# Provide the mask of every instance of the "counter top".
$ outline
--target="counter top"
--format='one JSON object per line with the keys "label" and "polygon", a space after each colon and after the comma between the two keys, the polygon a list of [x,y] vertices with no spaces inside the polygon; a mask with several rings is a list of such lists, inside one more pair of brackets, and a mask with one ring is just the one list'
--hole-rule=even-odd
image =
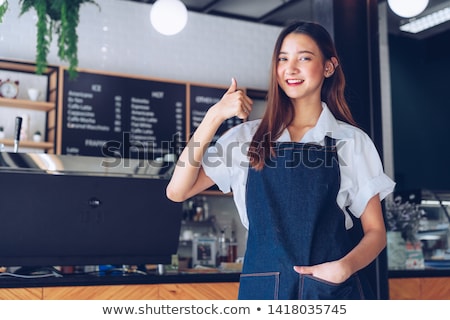
{"label": "counter top", "polygon": [[159,275],[155,274],[127,273],[121,273],[119,272],[106,275],[96,272],[83,274],[68,274],[63,275],[56,273],[52,275],[50,274],[21,277],[16,275],[0,274],[0,288],[14,288],[37,287],[75,286],[121,285],[126,284],[154,284],[177,283],[202,283],[225,282],[239,282],[240,273],[231,272],[205,273],[179,273]]}
{"label": "counter top", "polygon": [[389,270],[388,273],[388,278],[416,278],[439,277],[450,277],[450,269],[434,269],[429,268],[429,269],[406,270]]}
{"label": "counter top", "polygon": [[[52,287],[65,286],[86,286],[109,285],[140,284],[192,283],[236,282],[239,282],[240,272],[207,272],[203,273],[199,272],[183,272],[170,274],[158,275],[154,273],[142,274],[138,272],[132,272],[128,273],[122,272],[107,274],[96,272],[81,274],[60,274],[56,273],[52,275],[51,273],[32,276],[10,275],[6,273],[0,273],[0,288]],[[430,269],[402,270],[388,270],[388,278],[392,279],[397,278],[419,278],[442,277],[450,277],[450,269]]]}

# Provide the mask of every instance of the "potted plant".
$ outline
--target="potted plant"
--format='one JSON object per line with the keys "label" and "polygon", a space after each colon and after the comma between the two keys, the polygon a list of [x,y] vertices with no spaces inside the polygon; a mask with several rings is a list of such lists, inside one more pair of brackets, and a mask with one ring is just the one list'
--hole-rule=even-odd
{"label": "potted plant", "polygon": [[420,269],[424,267],[424,261],[421,243],[417,236],[420,224],[420,220],[425,214],[424,210],[420,208],[420,206],[409,201],[403,201],[402,197],[398,196],[396,198],[386,198],[386,217],[388,260],[389,269]]}
{"label": "potted plant", "polygon": [[0,0],[0,24],[2,21],[3,17],[6,12],[8,8],[8,1],[6,0]]}
{"label": "potted plant", "polygon": [[99,6],[94,0],[20,0],[21,9],[20,16],[33,8],[37,14],[37,37],[36,70],[36,74],[42,74],[45,70],[47,66],[47,57],[53,34],[57,33],[58,56],[61,60],[69,63],[68,71],[71,79],[75,78],[77,74],[76,69],[78,65],[77,50],[78,36],[76,31],[79,21],[79,9],[82,4],[89,3]]}
{"label": "potted plant", "polygon": [[387,231],[396,231],[400,232],[403,239],[408,242],[414,243],[418,242],[417,235],[419,229],[420,219],[426,214],[417,204],[411,203],[408,201],[403,201],[402,197],[398,196],[393,199],[386,199],[386,209]]}
{"label": "potted plant", "polygon": [[42,141],[41,140],[41,132],[38,130],[34,132],[33,137],[33,141],[38,142]]}

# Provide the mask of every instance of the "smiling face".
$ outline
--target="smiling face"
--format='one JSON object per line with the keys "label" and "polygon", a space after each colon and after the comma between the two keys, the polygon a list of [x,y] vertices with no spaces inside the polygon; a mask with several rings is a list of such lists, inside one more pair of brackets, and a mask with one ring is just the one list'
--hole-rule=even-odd
{"label": "smiling face", "polygon": [[315,41],[310,37],[304,34],[296,33],[291,33],[284,38],[278,58],[277,67],[277,80],[279,85],[289,98],[291,98],[295,104],[300,103],[320,103],[321,99],[321,89],[325,77],[331,75],[326,70],[331,62],[325,61],[321,52]]}

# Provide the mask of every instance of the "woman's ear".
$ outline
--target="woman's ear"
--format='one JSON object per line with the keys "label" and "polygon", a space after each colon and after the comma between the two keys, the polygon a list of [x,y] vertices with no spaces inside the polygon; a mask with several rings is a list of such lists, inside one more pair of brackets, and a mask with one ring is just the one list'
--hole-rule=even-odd
{"label": "woman's ear", "polygon": [[331,59],[327,60],[325,64],[325,74],[324,74],[326,78],[331,77],[334,73],[339,64],[336,57],[331,57]]}
{"label": "woman's ear", "polygon": [[334,69],[336,69],[339,65],[339,63],[336,57],[331,57],[331,59],[330,59],[333,65]]}

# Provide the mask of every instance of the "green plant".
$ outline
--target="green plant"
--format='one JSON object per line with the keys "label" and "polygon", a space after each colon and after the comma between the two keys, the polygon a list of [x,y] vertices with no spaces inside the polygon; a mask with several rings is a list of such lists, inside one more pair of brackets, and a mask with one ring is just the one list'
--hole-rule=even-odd
{"label": "green plant", "polygon": [[8,8],[8,1],[6,0],[0,0],[0,24],[2,21],[3,17],[6,12]]}
{"label": "green plant", "polygon": [[56,33],[58,37],[57,41],[58,47],[58,56],[61,60],[69,63],[69,75],[71,79],[75,78],[77,74],[78,59],[77,52],[78,36],[76,31],[79,21],[79,8],[84,3],[90,3],[99,6],[94,0],[20,0],[21,8],[20,16],[27,12],[33,7],[37,14],[37,33],[36,74],[42,74],[47,66],[47,58],[53,33]]}
{"label": "green plant", "polygon": [[417,234],[419,230],[420,219],[425,215],[424,209],[421,209],[419,205],[405,201],[399,196],[397,196],[393,199],[387,198],[386,201],[386,219],[387,227],[386,225],[388,231],[397,231],[401,232],[402,238],[406,241],[413,243],[417,243]]}

